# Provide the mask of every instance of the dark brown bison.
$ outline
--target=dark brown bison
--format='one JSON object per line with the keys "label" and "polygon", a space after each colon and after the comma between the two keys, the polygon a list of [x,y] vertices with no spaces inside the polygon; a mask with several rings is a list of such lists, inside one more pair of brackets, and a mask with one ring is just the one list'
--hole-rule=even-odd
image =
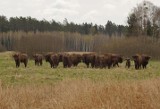
{"label": "dark brown bison", "polygon": [[70,54],[65,53],[65,55],[64,53],[62,57],[63,63],[63,67],[66,68],[70,68],[72,65],[71,57]]}
{"label": "dark brown bison", "polygon": [[55,53],[49,53],[45,55],[45,58],[46,62],[49,62],[52,69],[53,68],[54,68],[58,66],[59,64],[59,55]]}
{"label": "dark brown bison", "polygon": [[95,68],[106,68],[108,64],[107,61],[108,63],[108,57],[104,55],[96,55],[95,57],[95,61],[94,65],[95,63]]}
{"label": "dark brown bison", "polygon": [[109,66],[108,67],[109,70],[113,64],[114,57],[113,54],[109,53],[105,53],[107,54],[104,54],[105,58],[105,66]]}
{"label": "dark brown bison", "polygon": [[102,65],[102,59],[103,61],[102,57],[103,59],[102,55],[95,55],[94,66],[96,68],[100,68]]}
{"label": "dark brown bison", "polygon": [[147,63],[148,65],[149,60],[151,57],[147,55],[141,54],[143,55],[139,54],[137,54],[131,57],[133,58],[135,65],[135,69],[140,69],[142,66],[144,70],[145,67],[146,69]]}
{"label": "dark brown bison", "polygon": [[95,67],[95,60],[96,54],[94,53],[87,53],[89,54],[83,54],[82,57],[83,64],[84,62],[87,66],[88,69],[89,67],[90,63],[92,68]]}
{"label": "dark brown bison", "polygon": [[142,62],[142,58],[140,54],[137,54],[133,56],[132,57],[134,61],[135,67],[135,69],[140,69]]}
{"label": "dark brown bison", "polygon": [[63,55],[66,53],[60,52],[62,53],[58,53],[59,58],[59,62],[63,62]]}
{"label": "dark brown bison", "polygon": [[54,68],[58,67],[59,63],[59,55],[57,54],[52,54],[50,58],[51,58],[52,67]]}
{"label": "dark brown bison", "polygon": [[48,61],[51,65],[51,55],[55,53],[49,53],[44,56],[47,63]]}
{"label": "dark brown bison", "polygon": [[112,54],[111,58],[112,58],[113,67],[118,66],[119,68],[119,64],[117,63],[122,63],[123,61],[123,59],[121,55],[117,54]]}
{"label": "dark brown bison", "polygon": [[107,54],[104,54],[104,60],[103,64],[105,64],[102,66],[107,67],[108,67],[109,70],[111,67],[111,66],[115,67],[117,65],[119,67],[118,63],[122,63],[123,61],[123,59],[121,55],[109,53],[105,53]]}
{"label": "dark brown bison", "polygon": [[28,55],[23,53],[17,53],[13,55],[14,61],[15,59],[16,67],[19,67],[20,65],[20,63],[24,63],[25,67],[27,67],[28,59]]}
{"label": "dark brown bison", "polygon": [[126,59],[126,63],[125,67],[130,68],[131,64],[130,58],[126,58],[125,61]]}
{"label": "dark brown bison", "polygon": [[82,55],[78,54],[70,54],[70,58],[71,60],[72,66],[76,67],[81,61],[82,59]]}
{"label": "dark brown bison", "polygon": [[146,68],[148,63],[149,63],[149,59],[152,57],[144,54],[142,54],[142,65],[143,69]]}
{"label": "dark brown bison", "polygon": [[40,64],[42,67],[43,61],[43,55],[41,54],[34,54],[33,57],[35,61],[35,65],[39,66]]}

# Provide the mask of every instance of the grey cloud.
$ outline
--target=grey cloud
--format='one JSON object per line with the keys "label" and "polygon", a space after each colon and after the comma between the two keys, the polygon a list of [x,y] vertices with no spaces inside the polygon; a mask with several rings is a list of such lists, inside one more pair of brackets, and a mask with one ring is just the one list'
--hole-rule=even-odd
{"label": "grey cloud", "polygon": [[[99,24],[106,24],[107,20],[110,20],[116,23],[121,24],[125,24],[128,15],[132,8],[136,6],[138,2],[139,3],[143,1],[143,0],[94,0],[0,0],[0,14],[2,14],[8,17],[15,16],[30,16],[34,17],[38,19],[41,19],[46,18],[44,19],[49,20],[53,19],[57,21],[61,21],[65,18],[66,18],[70,21],[72,21],[78,23],[87,22],[91,22]],[[158,0],[154,0],[150,1],[152,2],[156,5],[160,6],[160,1]]]}

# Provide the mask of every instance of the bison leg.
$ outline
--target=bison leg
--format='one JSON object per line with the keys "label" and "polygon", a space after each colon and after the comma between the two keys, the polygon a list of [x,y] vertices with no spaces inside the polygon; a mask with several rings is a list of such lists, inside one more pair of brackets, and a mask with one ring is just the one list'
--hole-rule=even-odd
{"label": "bison leg", "polygon": [[25,67],[27,67],[27,62],[24,62]]}
{"label": "bison leg", "polygon": [[111,67],[111,65],[108,65],[108,69],[112,68]]}
{"label": "bison leg", "polygon": [[119,68],[119,64],[117,63],[116,64]]}
{"label": "bison leg", "polygon": [[17,68],[20,67],[20,62],[16,62],[16,66]]}
{"label": "bison leg", "polygon": [[40,64],[42,67],[43,62],[41,60]]}
{"label": "bison leg", "polygon": [[94,68],[95,66],[95,64],[93,63],[91,63],[91,67]]}
{"label": "bison leg", "polygon": [[35,67],[37,63],[35,60]]}
{"label": "bison leg", "polygon": [[17,68],[20,66],[17,62],[16,65]]}
{"label": "bison leg", "polygon": [[87,67],[88,69],[89,67],[89,63],[86,63]]}

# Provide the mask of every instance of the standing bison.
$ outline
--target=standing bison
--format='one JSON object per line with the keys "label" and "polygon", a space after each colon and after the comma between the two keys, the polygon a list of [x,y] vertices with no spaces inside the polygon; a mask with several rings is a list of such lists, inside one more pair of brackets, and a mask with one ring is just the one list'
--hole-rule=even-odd
{"label": "standing bison", "polygon": [[106,68],[108,64],[107,65],[108,57],[104,55],[96,55],[95,58],[95,64],[94,62],[95,68]]}
{"label": "standing bison", "polygon": [[97,59],[101,59],[99,60],[99,64],[101,65],[98,65],[102,68],[106,68],[107,66],[109,70],[110,69],[112,65],[113,67],[117,65],[119,67],[118,63],[122,63],[123,61],[123,59],[121,55],[109,53],[106,53],[100,56],[97,57],[99,58],[96,58],[95,63],[96,66],[98,61]]}
{"label": "standing bison", "polygon": [[28,55],[23,53],[17,53],[13,55],[13,57],[15,61],[16,67],[20,67],[20,63],[24,63],[25,67],[27,67],[28,59]]}
{"label": "standing bison", "polygon": [[49,62],[51,67],[52,68],[56,68],[59,64],[59,55],[54,53],[50,53],[46,55],[45,54],[45,58],[46,62]]}
{"label": "standing bison", "polygon": [[118,66],[119,68],[119,64],[117,63],[122,63],[123,61],[123,59],[121,55],[117,54],[112,54],[111,58],[112,58],[113,67]]}
{"label": "standing bison", "polygon": [[143,69],[147,67],[147,63],[148,64],[151,57],[152,56],[150,56],[143,54],[142,57],[142,65]]}
{"label": "standing bison", "polygon": [[43,61],[42,63],[43,59],[43,55],[39,54],[34,54],[33,57],[35,61],[35,65],[39,66],[40,64],[42,67]]}
{"label": "standing bison", "polygon": [[62,57],[63,65],[64,68],[70,68],[72,66],[72,62],[70,54],[64,53]]}
{"label": "standing bison", "polygon": [[82,55],[78,54],[70,54],[70,58],[71,60],[72,66],[76,67],[81,61],[82,59]]}
{"label": "standing bison", "polygon": [[87,53],[89,54],[83,54],[82,57],[83,64],[84,62],[87,66],[88,69],[89,67],[90,63],[92,68],[95,67],[95,62],[96,54],[94,53]]}
{"label": "standing bison", "polygon": [[149,62],[149,60],[151,57],[147,55],[141,54],[143,55],[139,54],[137,54],[131,57],[133,58],[135,65],[135,69],[140,69],[142,66],[144,70],[145,67],[146,69],[146,67]]}
{"label": "standing bison", "polygon": [[126,63],[125,67],[130,68],[131,64],[130,58],[126,58],[125,61],[126,59]]}

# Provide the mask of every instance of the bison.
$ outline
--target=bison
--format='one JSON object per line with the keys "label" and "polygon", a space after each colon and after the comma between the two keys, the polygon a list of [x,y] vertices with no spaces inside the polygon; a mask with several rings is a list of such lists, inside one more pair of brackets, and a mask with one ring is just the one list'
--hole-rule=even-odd
{"label": "bison", "polygon": [[118,63],[122,63],[123,61],[123,60],[122,56],[118,54],[107,53],[103,54],[104,56],[104,62],[102,62],[106,65],[102,65],[106,67],[107,65],[109,70],[110,69],[112,65],[114,67],[117,65],[119,67]]}
{"label": "bison", "polygon": [[83,64],[84,62],[87,66],[88,69],[89,67],[90,63],[92,68],[95,67],[95,60],[96,54],[94,53],[90,53],[88,54],[83,54],[82,57]]}
{"label": "bison", "polygon": [[43,55],[41,54],[34,54],[33,57],[35,61],[35,65],[39,66],[40,64],[42,67],[43,61]]}
{"label": "bison", "polygon": [[119,64],[117,63],[122,63],[123,61],[123,59],[121,55],[117,54],[112,54],[111,58],[112,58],[113,67],[115,67],[117,65],[119,68]]}
{"label": "bison", "polygon": [[28,59],[28,55],[24,53],[15,53],[13,56],[13,57],[15,61],[16,67],[20,67],[20,63],[24,63],[25,67],[27,67]]}
{"label": "bison", "polygon": [[146,68],[147,64],[149,63],[149,59],[152,57],[144,54],[142,54],[142,65],[143,69]]}
{"label": "bison", "polygon": [[62,57],[63,63],[63,67],[66,68],[70,68],[72,65],[71,57],[70,54],[65,53],[65,55],[64,53]]}
{"label": "bison", "polygon": [[59,55],[57,54],[52,54],[50,58],[51,59],[52,67],[54,68],[58,67],[59,63]]}
{"label": "bison", "polygon": [[72,65],[72,66],[76,67],[81,61],[82,59],[82,55],[78,54],[71,54],[70,57]]}
{"label": "bison", "polygon": [[130,68],[131,64],[130,58],[126,58],[125,61],[126,59],[126,63],[125,67]]}
{"label": "bison", "polygon": [[151,57],[147,55],[144,54],[140,55],[142,54],[137,54],[131,57],[133,58],[135,65],[135,69],[140,69],[142,66],[144,70],[145,67],[146,69],[147,63],[148,65],[149,60]]}
{"label": "bison", "polygon": [[45,58],[46,62],[49,62],[52,69],[53,68],[54,68],[58,66],[59,64],[59,55],[55,53],[49,53],[45,55]]}
{"label": "bison", "polygon": [[106,68],[108,66],[108,62],[107,64],[108,60],[108,57],[104,55],[96,55],[95,60],[95,68]]}

